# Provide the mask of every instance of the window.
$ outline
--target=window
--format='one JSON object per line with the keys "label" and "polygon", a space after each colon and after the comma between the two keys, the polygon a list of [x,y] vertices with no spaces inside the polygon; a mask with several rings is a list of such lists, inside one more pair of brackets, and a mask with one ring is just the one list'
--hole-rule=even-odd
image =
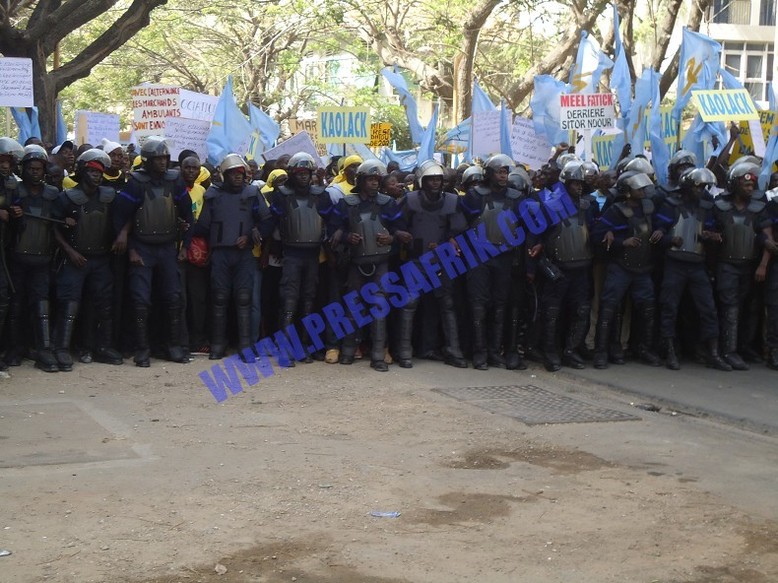
{"label": "window", "polygon": [[775,0],[761,0],[759,24],[763,26],[776,26],[775,4]]}
{"label": "window", "polygon": [[725,41],[722,45],[722,66],[739,80],[749,91],[755,100],[766,101],[768,97],[767,93],[768,85],[773,79],[773,43],[741,43]]}
{"label": "window", "polygon": [[[711,22],[719,24],[750,24],[751,8],[751,0],[714,0],[711,15]],[[764,2],[774,2],[774,0],[761,0]]]}

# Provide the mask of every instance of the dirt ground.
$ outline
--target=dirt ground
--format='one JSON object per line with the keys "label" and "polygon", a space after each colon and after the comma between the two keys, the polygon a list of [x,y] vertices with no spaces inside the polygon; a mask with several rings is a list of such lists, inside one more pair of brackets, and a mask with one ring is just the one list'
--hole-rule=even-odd
{"label": "dirt ground", "polygon": [[[434,363],[421,363],[409,371],[372,372],[364,361],[348,367],[314,363],[285,371],[217,405],[196,375],[210,364],[207,359],[183,366],[153,361],[151,369],[99,365],[77,366],[73,374],[46,374],[26,364],[0,383],[0,546],[14,553],[0,560],[0,580],[4,583],[53,581],[66,583],[285,582],[349,583],[556,582],[768,583],[778,581],[778,515],[759,511],[758,499],[742,500],[721,485],[734,470],[726,460],[734,440],[749,444],[751,439],[701,421],[638,411],[641,421],[530,426],[432,391],[434,387],[531,383],[627,411],[629,400],[591,383],[567,381],[540,371],[459,371]],[[742,479],[758,483],[761,465],[775,467],[776,442],[762,438],[739,450],[754,472]],[[776,496],[775,482],[765,478],[764,496]],[[400,512],[395,519],[370,513]]]}

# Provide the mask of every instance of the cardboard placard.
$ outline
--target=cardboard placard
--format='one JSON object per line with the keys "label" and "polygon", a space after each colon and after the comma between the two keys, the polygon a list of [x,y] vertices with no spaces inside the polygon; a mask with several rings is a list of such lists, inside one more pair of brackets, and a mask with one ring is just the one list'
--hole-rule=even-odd
{"label": "cardboard placard", "polygon": [[0,106],[15,107],[34,107],[34,102],[32,72],[32,60],[28,58],[22,58],[0,57]]}
{"label": "cardboard placard", "polygon": [[194,150],[203,162],[207,159],[207,154],[206,139],[209,133],[211,125],[209,120],[191,119],[179,117],[171,117],[166,119],[165,136],[169,144],[171,159],[176,160],[181,151],[186,150]]}
{"label": "cardboard placard", "polygon": [[317,140],[321,143],[362,143],[366,144],[370,142],[371,117],[369,108],[363,107],[354,107],[348,108],[340,107],[321,108],[317,112]]}
{"label": "cardboard placard", "polygon": [[308,133],[316,148],[317,153],[321,157],[327,156],[327,149],[326,144],[319,142],[317,138],[318,128],[318,123],[316,119],[307,119],[289,118],[289,126],[291,134],[295,135],[304,131]]}
{"label": "cardboard placard", "polygon": [[562,130],[574,130],[578,131],[595,130],[614,127],[616,118],[613,95],[609,93],[601,94],[560,94],[560,126]]}
{"label": "cardboard placard", "polygon": [[178,117],[180,113],[179,88],[173,86],[148,84],[131,88],[132,104],[134,112],[133,131],[137,139],[142,142],[143,138],[154,135],[164,135],[165,125],[165,120],[170,117]]}
{"label": "cardboard placard", "polygon": [[533,121],[528,118],[520,116],[516,116],[513,122],[511,134],[511,142],[513,159],[520,163],[525,164],[532,170],[538,170],[548,161],[552,154],[552,147],[544,136],[538,136],[535,131]]}
{"label": "cardboard placard", "polygon": [[369,146],[374,148],[379,147],[387,147],[391,145],[391,136],[392,124],[386,122],[372,123],[370,132],[371,136]]}
{"label": "cardboard placard", "polygon": [[692,95],[704,122],[719,121],[736,121],[759,120],[759,113],[747,89],[735,89],[723,90],[708,90],[692,91]]}
{"label": "cardboard placard", "polygon": [[475,113],[472,116],[472,155],[475,157],[486,157],[501,151],[500,136],[500,130],[501,112],[498,108],[497,110]]}
{"label": "cardboard placard", "polygon": [[218,102],[219,97],[205,94],[198,93],[181,88],[179,91],[179,116],[188,119],[201,120],[209,122],[213,120]]}
{"label": "cardboard placard", "polygon": [[86,143],[96,146],[100,145],[103,138],[107,139],[114,142],[119,142],[120,138],[120,116],[117,114],[111,114],[81,110],[75,112],[74,124],[75,132],[75,144],[79,146]]}
{"label": "cardboard placard", "polygon": [[263,158],[267,161],[276,159],[285,154],[291,156],[297,153],[302,152],[310,154],[314,159],[319,167],[325,166],[318,154],[309,134],[305,131],[302,131],[277,146],[262,153]]}

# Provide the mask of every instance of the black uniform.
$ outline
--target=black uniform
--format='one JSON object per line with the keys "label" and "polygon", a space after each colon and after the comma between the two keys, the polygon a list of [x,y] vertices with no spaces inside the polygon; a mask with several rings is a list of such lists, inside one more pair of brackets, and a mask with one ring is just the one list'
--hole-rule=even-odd
{"label": "black uniform", "polygon": [[[769,353],[767,363],[769,367],[778,370],[778,257],[775,253],[771,257],[768,269],[766,302],[767,312],[767,344]],[[774,199],[767,203],[766,213],[772,225],[773,240],[778,242],[778,199]]]}
{"label": "black uniform", "polygon": [[[17,180],[15,176],[11,176],[7,177],[0,175],[0,210],[8,212],[8,219],[5,221],[0,221],[0,337],[2,337],[5,322],[9,307],[10,299],[10,289],[9,268],[6,255],[7,251],[8,236],[7,234],[10,217],[10,205],[17,186]],[[7,370],[8,366],[4,360],[0,357],[0,370]],[[5,349],[9,348],[6,344]]]}

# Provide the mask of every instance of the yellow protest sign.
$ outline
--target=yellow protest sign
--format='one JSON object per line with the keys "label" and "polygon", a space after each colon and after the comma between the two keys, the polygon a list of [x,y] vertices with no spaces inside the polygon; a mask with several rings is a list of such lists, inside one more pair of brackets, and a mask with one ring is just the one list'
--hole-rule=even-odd
{"label": "yellow protest sign", "polygon": [[385,122],[371,124],[371,130],[370,128],[371,136],[369,146],[373,148],[386,146],[387,147],[391,146],[391,136],[392,124]]}
{"label": "yellow protest sign", "polygon": [[370,128],[371,128],[370,111],[367,107],[354,107],[350,108],[340,107],[330,107],[317,110],[317,140],[322,143],[362,143],[366,144],[371,141]]}
{"label": "yellow protest sign", "polygon": [[721,121],[759,120],[759,114],[748,90],[744,89],[735,89],[731,90],[714,90],[692,91],[693,98],[697,105],[700,114],[704,122]]}

